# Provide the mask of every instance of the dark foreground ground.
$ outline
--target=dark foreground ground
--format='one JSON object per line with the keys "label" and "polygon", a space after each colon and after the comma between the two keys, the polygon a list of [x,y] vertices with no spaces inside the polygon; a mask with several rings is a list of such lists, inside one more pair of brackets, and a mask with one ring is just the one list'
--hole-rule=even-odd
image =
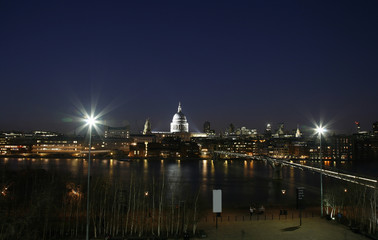
{"label": "dark foreground ground", "polygon": [[[347,227],[335,221],[331,221],[319,218],[320,217],[308,218],[302,220],[302,224],[300,227],[298,219],[286,219],[276,220],[228,221],[218,222],[218,229],[213,222],[202,223],[198,226],[206,236],[201,237],[197,236],[192,236],[188,239],[229,240],[247,240],[251,239],[264,240],[362,240],[373,239],[364,236],[364,235],[354,232]],[[182,237],[178,238],[172,238],[175,239],[185,239]]]}
{"label": "dark foreground ground", "polygon": [[[340,223],[336,220],[327,220],[325,217],[321,219],[318,209],[308,209],[302,213],[302,220],[300,225],[299,211],[293,209],[287,210],[287,215],[280,215],[280,209],[269,209],[263,214],[254,214],[251,218],[247,211],[226,211],[222,213],[222,217],[216,220],[215,215],[210,212],[202,217],[198,225],[198,230],[203,235],[192,236],[188,239],[221,240],[225,239],[238,240],[256,239],[269,240],[357,240],[378,239],[378,238],[368,237],[363,234],[354,232],[347,226]],[[129,238],[134,240],[149,239],[147,238]],[[183,236],[171,239],[184,239]],[[118,240],[124,238],[114,238]]]}
{"label": "dark foreground ground", "polygon": [[254,215],[251,219],[248,213],[235,211],[222,213],[222,220],[218,217],[218,227],[216,228],[215,216],[211,213],[207,214],[204,221],[201,221],[198,228],[202,230],[205,234],[207,239],[211,240],[216,239],[256,239],[279,240],[294,240],[298,239],[311,240],[349,240],[370,239],[362,234],[353,232],[350,228],[334,220],[326,220],[326,218],[320,218],[320,214],[318,208],[305,210],[302,214],[302,224],[300,227],[300,220],[298,210],[289,209],[287,215],[279,215],[279,209],[268,209],[264,214]]}
{"label": "dark foreground ground", "polygon": [[285,220],[248,221],[228,222],[218,222],[218,228],[216,229],[215,224],[211,223],[201,224],[200,228],[203,229],[207,236],[205,239],[256,239],[279,240],[309,239],[313,240],[317,239],[322,240],[337,240],[368,239],[368,238],[360,234],[355,233],[345,226],[334,221],[330,221],[317,217],[312,218],[307,218],[302,220],[302,226],[299,226],[299,222],[298,219],[293,219],[289,218]]}

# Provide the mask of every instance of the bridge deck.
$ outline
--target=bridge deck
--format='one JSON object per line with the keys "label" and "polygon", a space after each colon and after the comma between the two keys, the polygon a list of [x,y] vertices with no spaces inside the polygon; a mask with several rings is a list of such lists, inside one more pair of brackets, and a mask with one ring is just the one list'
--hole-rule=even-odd
{"label": "bridge deck", "polygon": [[277,165],[281,167],[286,166],[284,165],[304,170],[303,169],[314,172],[321,173],[326,176],[335,178],[364,186],[375,189],[377,188],[377,180],[356,175],[352,173],[344,173],[336,171],[327,170],[327,169],[310,166],[305,165],[286,160],[278,159],[273,158],[268,156],[258,155],[251,156],[246,154],[237,153],[222,151],[215,151],[212,153],[222,155],[233,156],[238,157],[261,161],[268,161],[273,168]]}

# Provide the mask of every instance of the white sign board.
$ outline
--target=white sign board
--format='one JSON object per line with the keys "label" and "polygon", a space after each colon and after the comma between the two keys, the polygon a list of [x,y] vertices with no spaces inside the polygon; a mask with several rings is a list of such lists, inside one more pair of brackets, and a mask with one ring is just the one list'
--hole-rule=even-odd
{"label": "white sign board", "polygon": [[222,211],[222,190],[213,190],[213,213],[221,213]]}

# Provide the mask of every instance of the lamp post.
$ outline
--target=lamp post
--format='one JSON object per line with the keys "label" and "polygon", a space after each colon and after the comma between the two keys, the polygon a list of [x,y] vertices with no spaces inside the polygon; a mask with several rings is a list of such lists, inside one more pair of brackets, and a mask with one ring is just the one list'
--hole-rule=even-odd
{"label": "lamp post", "polygon": [[320,167],[320,186],[321,204],[321,217],[323,217],[323,189],[322,172],[323,172],[322,165],[322,146],[321,141],[322,135],[326,130],[325,128],[320,125],[316,129],[316,131],[319,137],[319,149]]}
{"label": "lamp post", "polygon": [[89,219],[90,211],[90,179],[91,161],[91,146],[92,130],[92,126],[95,125],[96,121],[96,119],[92,116],[87,116],[85,120],[88,126],[89,136],[89,141],[88,160],[88,171],[87,176],[88,174],[87,187],[87,212],[86,235],[86,240],[89,240],[89,229],[90,217]]}

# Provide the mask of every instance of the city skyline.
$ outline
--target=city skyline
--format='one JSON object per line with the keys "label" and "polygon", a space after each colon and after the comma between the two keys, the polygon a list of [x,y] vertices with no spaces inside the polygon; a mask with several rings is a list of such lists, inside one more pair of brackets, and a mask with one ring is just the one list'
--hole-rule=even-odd
{"label": "city skyline", "polygon": [[[280,132],[282,129],[286,135],[287,134],[295,136],[298,131],[302,134],[313,137],[315,135],[318,128],[322,127],[327,133],[326,135],[343,134],[348,134],[360,133],[365,134],[374,132],[374,127],[378,122],[371,123],[370,128],[361,128],[360,123],[358,122],[354,122],[354,129],[348,133],[344,131],[338,132],[331,127],[333,123],[327,122],[328,123],[322,121],[318,122],[313,121],[302,125],[297,124],[295,127],[291,128],[292,124],[288,124],[291,127],[286,127],[288,123],[280,122],[274,123],[268,122],[263,126],[248,126],[236,125],[232,122],[228,124],[222,129],[215,130],[212,123],[208,121],[204,121],[200,128],[198,128],[199,124],[192,124],[194,125],[193,129],[188,127],[186,132],[195,133],[206,133],[205,127],[206,128],[216,135],[221,134],[229,134],[232,127],[235,133],[238,131],[251,131],[257,134],[262,135],[266,133],[268,128],[270,133],[273,134]],[[143,126],[138,125],[134,126],[126,121],[120,121],[112,120],[102,117],[107,112],[93,115],[89,114],[84,108],[83,111],[76,110],[81,113],[74,116],[72,115],[63,119],[62,121],[71,124],[73,130],[69,132],[61,132],[54,130],[43,128],[45,129],[31,129],[27,130],[19,129],[14,129],[8,130],[0,129],[0,132],[22,132],[26,133],[41,132],[74,135],[86,135],[87,118],[91,117],[96,121],[94,134],[103,135],[106,127],[125,128],[125,127],[129,129],[130,133],[137,134],[144,134],[145,123],[146,125],[147,121],[151,132],[153,133],[172,133],[172,125],[175,120],[175,115],[181,111],[181,107],[179,106],[180,110],[173,114],[172,122],[165,125],[171,125],[169,131],[169,127],[162,128],[152,127],[150,118],[146,118]]]}
{"label": "city skyline", "polygon": [[97,111],[109,109],[104,118],[115,125],[130,124],[136,130],[141,130],[146,119],[151,119],[152,129],[167,130],[179,101],[183,104],[183,111],[187,116],[191,131],[202,130],[204,121],[210,121],[213,128],[220,133],[231,123],[239,127],[257,128],[261,133],[267,123],[277,124],[283,122],[287,130],[295,129],[297,125],[310,127],[321,120],[325,123],[330,123],[335,132],[355,133],[354,121],[360,121],[362,130],[370,130],[373,123],[378,120],[377,103],[378,72],[376,67],[378,63],[378,30],[377,2],[344,1],[340,2],[242,2],[192,2],[188,3],[170,2],[159,3],[151,2],[128,3],[115,1],[110,3],[84,1],[79,3],[42,1],[38,3],[26,2],[13,2],[1,3],[0,20],[4,35],[0,41],[0,78],[3,84],[3,91],[0,97],[3,106],[0,121],[0,130],[47,130],[67,133],[75,130],[77,123],[68,120],[78,115],[76,105],[81,104],[89,111],[92,99],[97,99]]}

